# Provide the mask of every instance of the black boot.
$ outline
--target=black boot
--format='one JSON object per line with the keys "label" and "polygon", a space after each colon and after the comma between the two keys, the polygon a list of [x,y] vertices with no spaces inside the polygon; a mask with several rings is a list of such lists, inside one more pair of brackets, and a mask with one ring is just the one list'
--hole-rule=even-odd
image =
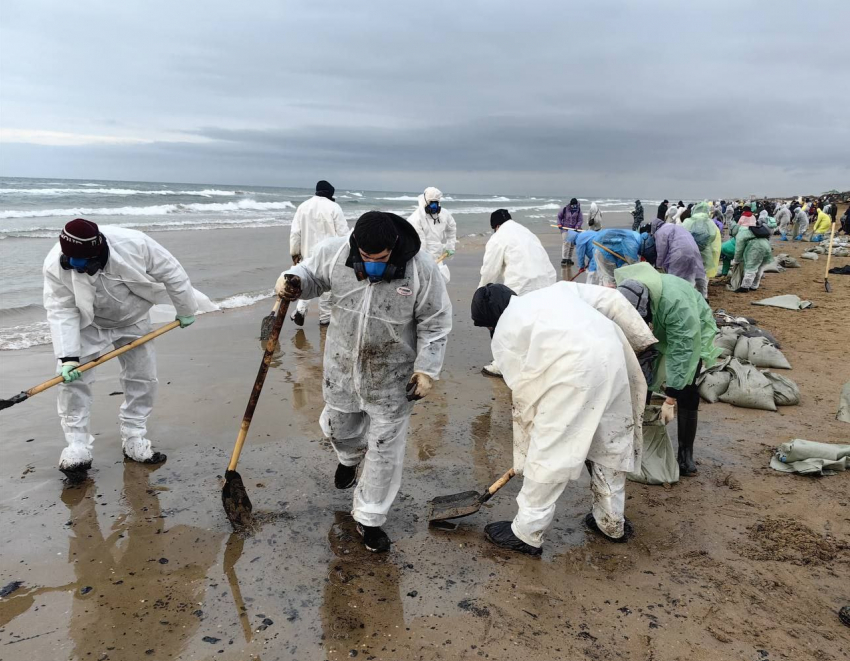
{"label": "black boot", "polygon": [[542,549],[538,547],[534,547],[526,543],[515,535],[511,528],[511,521],[492,522],[486,526],[484,530],[486,538],[491,542],[503,548],[534,556],[538,556],[542,554]]}
{"label": "black boot", "polygon": [[346,466],[340,463],[337,468],[335,474],[335,487],[342,490],[352,487],[356,482],[357,465],[351,466]]}
{"label": "black boot", "polygon": [[678,425],[678,460],[680,471],[680,476],[688,477],[696,475],[698,473],[693,457],[693,450],[698,422],[698,411],[694,410],[683,410],[680,408],[677,415]]}
{"label": "black boot", "polygon": [[357,523],[356,527],[357,531],[363,538],[364,544],[367,549],[372,552],[387,552],[391,547],[391,541],[386,533],[379,527],[373,527],[367,526]]}

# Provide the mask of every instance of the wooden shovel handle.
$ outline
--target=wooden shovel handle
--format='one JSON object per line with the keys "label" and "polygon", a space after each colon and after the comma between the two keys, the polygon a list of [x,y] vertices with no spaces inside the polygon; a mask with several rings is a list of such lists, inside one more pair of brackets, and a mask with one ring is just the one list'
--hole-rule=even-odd
{"label": "wooden shovel handle", "polygon": [[493,495],[508,483],[515,475],[515,470],[512,468],[508,471],[492,485],[487,490],[489,497]]}
{"label": "wooden shovel handle", "polygon": [[[159,328],[119,348],[105,354],[76,368],[78,372],[85,372],[150,341],[180,326],[180,322],[177,320]],[[25,391],[28,398],[63,382],[64,378],[61,375]]]}
{"label": "wooden shovel handle", "polygon": [[831,260],[832,248],[835,230],[836,228],[836,224],[837,223],[833,222],[831,228],[830,238],[828,250],[827,255],[827,259],[824,279],[828,281],[828,278]]}
{"label": "wooden shovel handle", "polygon": [[276,315],[281,305],[281,300],[282,300],[279,296],[273,307],[272,314]]}
{"label": "wooden shovel handle", "polygon": [[634,263],[630,260],[609,249],[603,245],[595,241],[591,241],[593,245],[605,251],[624,262],[627,264],[632,264]]}
{"label": "wooden shovel handle", "polygon": [[227,471],[235,471],[252,419],[255,410],[272,360],[282,326],[288,310],[289,302],[279,297],[274,324],[271,330],[263,357],[243,418]]}

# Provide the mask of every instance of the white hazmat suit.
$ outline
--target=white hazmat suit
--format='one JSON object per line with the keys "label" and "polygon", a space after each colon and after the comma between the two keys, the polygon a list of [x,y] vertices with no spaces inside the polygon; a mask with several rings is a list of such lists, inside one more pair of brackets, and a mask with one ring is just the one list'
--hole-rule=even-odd
{"label": "white hazmat suit", "polygon": [[[290,256],[306,259],[312,255],[317,245],[327,238],[347,236],[349,228],[340,205],[325,197],[315,195],[299,205],[293,218],[290,234]],[[330,320],[329,294],[319,297],[320,324],[327,324]],[[300,299],[295,310],[306,317],[309,307],[309,301]]]}
{"label": "white hazmat suit", "polygon": [[635,354],[657,341],[641,317],[619,292],[605,287],[562,282],[519,298],[513,298],[498,322],[492,342],[493,354],[513,395],[514,441],[514,467],[525,479],[517,501],[520,507],[511,529],[518,538],[532,546],[541,547],[543,534],[553,520],[556,502],[569,481],[578,479],[587,461],[591,462],[592,513],[598,526],[609,537],[618,538],[624,535],[625,473],[639,470],[642,448],[642,422],[647,386]]}
{"label": "white hazmat suit", "polygon": [[325,406],[320,419],[322,430],[331,441],[341,464],[348,466],[363,465],[354,494],[352,516],[358,523],[372,527],[383,525],[400,486],[406,440],[413,403],[408,401],[405,388],[414,372],[425,373],[433,379],[439,378],[452,321],[452,309],[445,282],[432,258],[418,250],[418,242],[409,224],[400,218],[396,225],[407,246],[394,248],[394,254],[415,243],[416,251],[406,262],[403,273],[388,281],[358,280],[354,269],[346,263],[354,248],[348,239],[330,238],[319,245],[311,258],[287,271],[301,278],[301,298],[308,299],[330,292],[331,321],[325,346],[323,392]]}
{"label": "white hazmat suit", "polygon": [[539,239],[527,228],[511,219],[499,225],[486,244],[479,287],[492,283],[501,283],[511,289],[519,296],[556,283],[556,274],[546,251]]}
{"label": "white hazmat suit", "polygon": [[[435,201],[440,202],[443,197],[441,191],[433,187],[425,188],[424,194],[418,197],[418,208],[409,216],[408,221],[415,229],[421,241],[423,248],[437,261],[448,251],[454,252],[456,248],[457,236],[456,223],[451,213],[442,208],[437,216],[429,214],[425,204]],[[445,262],[441,262],[438,267],[446,282],[450,282],[450,272]]]}
{"label": "white hazmat suit", "polygon": [[[206,312],[217,308],[204,296],[194,290],[184,269],[166,249],[145,234],[131,229],[103,226],[99,229],[107,241],[109,256],[105,267],[93,276],[60,266],[61,247],[57,243],[44,261],[44,302],[56,358],[79,357],[81,364],[92,360],[108,347],[126,344],[151,331],[149,312],[154,305],[172,302],[179,317],[194,316],[199,310],[199,297]],[[120,431],[124,453],[133,460],[144,461],[152,457],[151,443],[146,437],[146,422],[152,410],[157,386],[154,344],[149,342],[119,357],[124,402],[120,410]],[[71,469],[91,461],[93,438],[88,430],[95,370],[89,370],[76,381],[59,384],[58,411],[67,444],[60,458],[60,469]]]}

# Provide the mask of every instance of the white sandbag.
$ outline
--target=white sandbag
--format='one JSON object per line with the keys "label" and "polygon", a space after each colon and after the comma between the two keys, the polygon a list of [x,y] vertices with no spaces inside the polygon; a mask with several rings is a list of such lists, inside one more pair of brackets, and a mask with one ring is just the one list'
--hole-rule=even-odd
{"label": "white sandbag", "polygon": [[766,265],[763,270],[763,273],[781,273],[784,269],[778,264],[777,260],[774,259]]}
{"label": "white sandbag", "polygon": [[750,337],[740,336],[734,351],[734,357],[740,361],[745,361],[762,368],[791,369],[790,364],[779,349],[774,346],[767,337]]}
{"label": "white sandbag", "polygon": [[783,406],[798,405],[800,402],[800,390],[796,383],[789,378],[773,372],[766,371],[762,374],[769,379],[773,387],[774,393],[774,401],[777,406]]}
{"label": "white sandbag", "polygon": [[660,420],[660,406],[654,405],[648,405],[645,409],[643,421],[643,448],[640,473],[628,473],[627,478],[632,481],[651,485],[672,484],[679,481],[679,468],[675,451],[665,425]]}
{"label": "white sandbag", "polygon": [[776,411],[776,405],[774,399],[773,387],[770,380],[750,364],[744,364],[733,358],[726,369],[733,374],[728,389],[719,399],[722,402],[741,407],[772,411]]}
{"label": "white sandbag", "polygon": [[724,394],[727,390],[732,377],[731,373],[725,370],[732,358],[727,358],[710,369],[703,372],[697,379],[698,390],[701,397],[708,403],[715,403],[719,401],[720,396]]}
{"label": "white sandbag", "polygon": [[850,423],[850,382],[843,385],[839,400],[839,407],[836,419],[845,422]]}
{"label": "white sandbag", "polygon": [[805,259],[815,261],[819,259],[819,257],[816,253],[810,252],[806,252],[801,255],[801,259]]}
{"label": "white sandbag", "polygon": [[745,330],[739,326],[721,326],[715,336],[714,345],[722,350],[720,357],[725,358],[732,354],[736,346],[739,337]]}

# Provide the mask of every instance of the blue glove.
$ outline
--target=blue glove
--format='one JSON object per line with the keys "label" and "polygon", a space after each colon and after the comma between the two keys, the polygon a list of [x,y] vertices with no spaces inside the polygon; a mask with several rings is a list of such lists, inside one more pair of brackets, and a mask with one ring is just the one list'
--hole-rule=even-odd
{"label": "blue glove", "polygon": [[61,374],[65,383],[69,383],[81,378],[82,374],[77,368],[81,365],[76,361],[68,361],[61,364]]}
{"label": "blue glove", "polygon": [[189,326],[195,322],[195,316],[180,316],[176,316],[176,320],[179,321],[181,329]]}

